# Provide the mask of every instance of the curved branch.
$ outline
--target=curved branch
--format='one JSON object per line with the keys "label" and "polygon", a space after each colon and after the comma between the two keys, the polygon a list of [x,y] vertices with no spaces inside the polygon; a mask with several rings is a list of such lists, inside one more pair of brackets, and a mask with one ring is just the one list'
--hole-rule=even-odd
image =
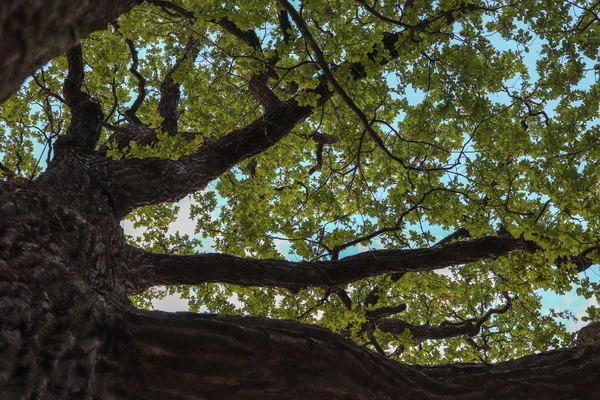
{"label": "curved branch", "polygon": [[371,310],[365,310],[365,317],[369,320],[377,320],[391,315],[396,314],[403,312],[407,309],[407,304],[401,304],[396,306],[391,306],[381,307]]}
{"label": "curved branch", "polygon": [[60,159],[67,150],[74,150],[84,153],[92,153],[99,139],[102,128],[104,117],[100,104],[87,93],[82,91],[82,87],[84,82],[84,65],[81,45],[76,45],[67,52],[68,70],[68,74],[63,85],[64,100],[70,109],[71,115],[71,121],[68,129],[66,135],[59,138],[54,145],[54,160]]}
{"label": "curved branch", "polygon": [[[236,130],[213,142],[208,142],[194,154],[175,161],[153,158],[141,160],[126,159],[115,162],[99,173],[108,175],[114,181],[112,197],[120,199],[117,203],[120,209],[115,210],[117,217],[121,218],[136,207],[168,201],[178,201],[190,193],[203,188],[210,182],[238,163],[271,147],[286,136],[294,126],[303,121],[313,113],[314,109],[321,106],[329,100],[333,94],[328,88],[329,82],[321,77],[319,85],[314,89],[305,91],[318,99],[314,107],[300,106],[293,98],[268,110],[258,119],[246,127]],[[385,64],[399,57],[399,53],[396,45],[402,36],[402,31],[394,34],[384,34],[381,43],[365,56],[381,65]],[[356,80],[366,77],[366,72],[362,63],[348,63],[352,78]],[[428,23],[422,23],[418,29],[428,28]]]}
{"label": "curved branch", "polygon": [[443,323],[439,325],[413,325],[398,319],[380,319],[373,322],[376,327],[385,332],[397,335],[403,334],[405,330],[409,330],[413,341],[417,342],[421,342],[426,340],[443,339],[465,335],[470,338],[476,335],[480,332],[482,325],[490,319],[493,314],[504,314],[509,310],[512,304],[512,299],[505,294],[507,302],[504,306],[497,308],[491,308],[485,314],[479,318],[474,318],[456,323]]}
{"label": "curved branch", "polygon": [[271,147],[289,133],[293,127],[311,114],[312,108],[299,106],[294,99],[280,104],[246,127],[234,131],[222,138],[205,143],[196,153],[174,161],[158,158],[134,159],[125,159],[105,164],[105,169],[97,172],[103,176],[109,177],[113,181],[112,196],[119,199],[116,214],[120,219],[137,207],[168,201],[177,201],[192,192],[199,190],[241,161],[260,153]]}
{"label": "curved branch", "polygon": [[0,83],[0,103],[17,90],[26,77],[52,59],[68,50],[93,31],[104,29],[107,23],[112,21],[138,4],[140,0],[106,0],[98,2],[80,2],[69,0],[44,0],[33,2],[18,0],[2,0],[0,16]]}
{"label": "curved branch", "polygon": [[139,108],[143,102],[146,96],[147,92],[145,86],[146,80],[143,76],[138,70],[139,65],[138,52],[134,45],[133,41],[130,39],[125,39],[131,54],[132,60],[132,64],[129,70],[136,78],[138,82],[137,88],[138,90],[138,94],[135,100],[129,109],[125,111],[125,116],[133,123],[142,124],[141,120],[137,117],[136,113]]}
{"label": "curved branch", "polygon": [[145,383],[155,398],[178,398],[185,395],[216,398],[289,399],[324,398],[338,400],[351,398],[358,400],[387,399],[478,399],[499,398],[514,399],[585,398],[598,391],[600,379],[600,346],[587,346],[543,353],[496,364],[455,364],[433,367],[401,364],[364,348],[323,328],[288,321],[260,318],[189,313],[136,312],[127,318],[135,349],[140,357]]}
{"label": "curved branch", "polygon": [[413,341],[417,343],[427,340],[443,339],[466,335],[470,337],[475,336],[478,330],[474,323],[468,322],[455,325],[413,325],[398,319],[380,319],[373,324],[382,331],[395,335],[401,335],[407,330],[409,330]]}
{"label": "curved branch", "polygon": [[305,22],[292,5],[286,0],[279,0],[279,2],[288,12],[301,32],[306,42],[314,54],[318,64],[322,71],[325,78],[331,85],[335,91],[355,114],[361,122],[366,130],[377,145],[386,155],[400,164],[405,169],[421,171],[422,167],[414,167],[409,165],[403,160],[392,154],[385,144],[383,140],[374,129],[364,113],[349,96],[337,81],[330,69],[322,51],[312,36]]}
{"label": "curved branch", "polygon": [[[126,159],[113,163],[104,171],[97,171],[111,177],[114,183],[113,198],[119,198],[120,210],[115,210],[118,217],[123,217],[136,207],[168,201],[176,201],[201,188],[236,164],[271,147],[288,134],[293,127],[311,115],[314,109],[308,106],[300,106],[293,98],[267,110],[263,116],[244,128],[232,132],[222,138],[201,147],[197,153],[176,161],[153,158],[140,160]],[[401,33],[384,37],[383,46],[388,52],[390,61],[399,56],[396,46]],[[328,101],[332,94],[325,81],[316,88],[309,91],[318,98],[317,107]],[[356,63],[350,65],[355,79],[363,79],[362,64]],[[374,50],[368,56],[374,59],[381,52]]]}
{"label": "curved branch", "polygon": [[384,274],[429,271],[486,259],[494,259],[516,250],[526,250],[528,245],[525,241],[507,236],[487,236],[477,239],[428,248],[409,250],[380,250],[362,253],[344,258],[338,261],[292,262],[284,260],[260,260],[243,258],[221,254],[205,254],[190,256],[182,256],[155,254],[131,247],[123,262],[124,268],[131,268],[119,271],[120,279],[131,295],[153,286],[176,284],[199,284],[209,282],[229,283],[244,286],[266,286],[287,288],[291,290],[297,290],[307,287],[330,287],[339,286],[370,277]]}
{"label": "curved branch", "polygon": [[[219,20],[213,20],[211,21],[219,25],[243,41],[249,46],[257,50],[261,50],[260,41],[254,30],[250,29],[243,31],[232,21],[225,17],[224,17]],[[195,21],[196,17],[193,12],[177,5],[170,1],[162,0],[148,0],[148,2],[157,6],[165,10],[169,10],[191,21]]]}

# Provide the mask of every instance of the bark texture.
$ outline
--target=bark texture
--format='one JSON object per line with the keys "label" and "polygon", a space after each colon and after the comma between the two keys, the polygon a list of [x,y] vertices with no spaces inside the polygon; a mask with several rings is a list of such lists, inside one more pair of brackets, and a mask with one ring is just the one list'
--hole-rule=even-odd
{"label": "bark texture", "polygon": [[[84,398],[93,394],[100,398],[112,398],[127,395],[139,379],[125,361],[130,358],[127,349],[128,335],[122,322],[124,313],[130,306],[116,279],[113,266],[116,255],[122,247],[123,235],[99,189],[91,188],[84,170],[71,169],[68,179],[55,181],[52,187],[36,184],[25,185],[0,183],[0,398],[16,399],[45,398],[51,399]],[[67,204],[81,205],[80,209],[64,206]],[[79,210],[88,208],[88,214]]]}
{"label": "bark texture", "polygon": [[399,364],[360,347],[325,329],[303,325],[296,322],[185,313],[138,312],[130,315],[136,345],[141,354],[146,384],[158,398],[175,399],[183,393],[195,393],[192,398],[253,399],[474,399],[594,399],[600,389],[600,346],[589,346],[550,352],[494,365],[472,364],[458,364],[440,367],[423,367]]}
{"label": "bark texture", "polygon": [[429,368],[399,364],[359,346],[325,329],[289,321],[182,313],[141,312],[132,309],[118,274],[129,269],[122,265],[125,242],[110,199],[96,173],[95,163],[82,157],[64,157],[38,180],[30,184],[2,183],[0,187],[0,342],[0,393],[11,399],[49,398],[168,399],[302,399],[306,398],[339,399],[380,399],[589,398],[600,389],[600,348],[588,339],[581,347],[542,354],[495,365],[457,365]]}
{"label": "bark texture", "polygon": [[105,28],[108,23],[141,2],[140,0],[86,0],[82,1],[60,0],[8,0],[0,2],[0,103],[14,93],[27,77],[53,58],[65,52],[90,33]]}

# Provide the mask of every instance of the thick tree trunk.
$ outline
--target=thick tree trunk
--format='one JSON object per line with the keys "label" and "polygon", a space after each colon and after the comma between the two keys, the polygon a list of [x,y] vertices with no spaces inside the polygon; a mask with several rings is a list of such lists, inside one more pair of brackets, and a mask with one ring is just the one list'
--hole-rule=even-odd
{"label": "thick tree trunk", "polygon": [[137,369],[131,367],[130,360],[136,360],[127,353],[129,338],[123,322],[123,315],[130,306],[114,275],[114,261],[123,244],[122,232],[101,192],[92,188],[89,179],[82,170],[66,164],[67,170],[62,171],[65,179],[54,180],[52,186],[0,182],[0,399],[42,399],[91,398],[117,398],[128,394],[140,379],[135,376]]}
{"label": "thick tree trunk", "polygon": [[65,52],[90,33],[105,28],[107,24],[140,2],[139,0],[97,0],[93,1],[53,0],[32,1],[22,0],[3,0],[0,5],[0,104],[19,88],[24,79],[53,58]]}
{"label": "thick tree trunk", "polygon": [[31,184],[0,183],[0,392],[4,399],[48,398],[175,399],[205,399],[377,399],[592,398],[600,389],[600,348],[588,339],[590,345],[533,356],[496,365],[457,365],[429,368],[399,364],[376,354],[325,329],[289,321],[182,313],[148,313],[133,310],[117,273],[126,270],[121,256],[125,243],[110,193],[90,161],[84,157],[66,155],[39,179]]}

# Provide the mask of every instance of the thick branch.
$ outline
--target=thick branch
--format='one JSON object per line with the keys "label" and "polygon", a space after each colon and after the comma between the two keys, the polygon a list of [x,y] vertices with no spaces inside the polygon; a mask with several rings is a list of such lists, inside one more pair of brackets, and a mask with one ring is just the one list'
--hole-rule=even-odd
{"label": "thick branch", "polygon": [[367,310],[365,313],[365,317],[370,320],[377,320],[391,315],[400,313],[405,311],[408,305],[405,304],[401,304],[397,306],[391,306],[381,307],[371,310]]}
{"label": "thick branch", "polygon": [[[269,79],[273,74],[272,68],[270,68],[265,71],[259,74],[254,75],[250,80],[249,89],[252,94],[261,104],[265,110],[273,109],[281,102],[277,95],[268,87],[267,83]],[[277,60],[273,60],[273,65],[275,61]]]}
{"label": "thick branch", "polygon": [[137,312],[128,318],[134,342],[141,359],[145,383],[157,398],[172,398],[186,396],[232,399],[304,399],[308,398],[339,399],[483,399],[497,398],[512,399],[586,398],[600,390],[600,346],[588,346],[544,353],[493,365],[475,364],[458,364],[436,367],[423,367],[400,364],[370,351],[323,328],[286,321],[259,318],[185,313]]}
{"label": "thick branch", "polygon": [[567,263],[571,263],[575,265],[579,273],[586,271],[589,268],[597,262],[587,257],[588,253],[596,252],[597,254],[599,248],[598,246],[594,246],[577,255],[570,257],[562,257],[558,259],[555,265],[559,267]]}
{"label": "thick branch", "polygon": [[257,50],[260,50],[260,42],[258,37],[254,30],[250,29],[243,31],[235,25],[235,23],[225,17],[216,22],[216,23],[243,41],[249,46]]}
{"label": "thick branch", "polygon": [[[292,128],[312,114],[313,108],[299,105],[293,98],[267,110],[263,116],[244,128],[232,132],[217,141],[206,144],[195,154],[176,161],[153,158],[141,160],[128,159],[115,162],[104,172],[113,179],[115,192],[112,196],[119,199],[120,210],[116,210],[117,215],[122,217],[134,208],[166,201],[177,201],[194,191],[202,189],[207,184],[238,163],[271,147],[288,134]],[[387,35],[383,40],[384,48],[389,52],[391,60],[399,56],[395,46],[401,34]],[[323,82],[311,92],[319,98],[317,106],[324,104],[333,94],[327,87],[327,83]],[[354,79],[360,79],[364,76],[361,63],[351,64]],[[374,50],[368,57],[377,58],[378,51]]]}
{"label": "thick branch", "polygon": [[525,250],[528,245],[525,241],[506,236],[488,236],[478,239],[429,248],[410,250],[380,250],[362,253],[344,258],[338,261],[300,262],[292,262],[284,260],[255,260],[220,254],[206,254],[191,256],[162,255],[147,252],[132,247],[125,262],[130,270],[120,271],[120,279],[132,295],[153,286],[175,284],[198,284],[208,282],[219,282],[247,286],[267,286],[280,287],[296,290],[307,287],[330,287],[342,285],[370,277],[384,274],[429,271],[486,259],[494,259],[515,250]]}
{"label": "thick branch", "polygon": [[106,24],[126,12],[139,2],[139,0],[103,0],[91,2],[80,2],[69,0],[44,0],[35,2],[20,0],[3,0],[0,5],[0,74],[0,103],[18,89],[24,79],[47,62],[68,50],[91,32],[105,28]]}
{"label": "thick branch", "polygon": [[104,117],[99,103],[88,94],[82,91],[82,87],[84,82],[84,66],[81,45],[77,45],[67,52],[68,68],[68,75],[64,82],[63,91],[66,104],[69,106],[71,114],[71,122],[65,136],[59,138],[54,145],[55,155],[55,159],[60,158],[67,149],[75,150],[79,152],[90,153],[94,150],[100,136]]}
{"label": "thick branch", "polygon": [[[307,106],[300,106],[293,98],[267,110],[263,116],[246,127],[232,132],[217,141],[205,144],[196,154],[174,161],[151,158],[140,160],[122,160],[113,164],[105,171],[114,181],[112,197],[119,199],[120,210],[116,210],[117,216],[122,217],[136,207],[168,201],[178,201],[190,193],[203,188],[210,182],[238,163],[271,147],[288,134],[292,128],[312,114],[314,108]],[[380,50],[375,49],[366,56],[382,65],[400,56],[396,45],[404,33],[400,32],[394,34],[385,34],[378,48],[384,48],[385,57]],[[318,98],[316,107],[322,106],[334,94],[328,89],[329,81],[321,78],[318,86],[308,92]],[[361,62],[348,64],[353,78],[357,80],[366,77],[366,72]],[[417,29],[426,29],[431,21],[422,21]]]}
{"label": "thick branch", "polygon": [[241,161],[262,152],[271,147],[289,133],[293,127],[311,114],[312,108],[299,106],[295,100],[290,100],[279,105],[245,128],[239,129],[218,140],[205,143],[198,152],[175,161],[158,158],[136,159],[126,159],[107,164],[107,169],[99,172],[113,180],[112,196],[118,199],[119,210],[115,210],[118,217],[123,217],[134,208],[166,201],[177,201],[194,191],[202,189],[210,182]]}

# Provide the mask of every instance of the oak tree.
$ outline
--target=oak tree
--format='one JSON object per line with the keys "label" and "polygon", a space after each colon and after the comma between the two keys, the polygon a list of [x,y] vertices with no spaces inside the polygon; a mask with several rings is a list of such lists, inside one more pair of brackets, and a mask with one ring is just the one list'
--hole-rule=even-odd
{"label": "oak tree", "polygon": [[[93,3],[10,1],[0,7],[2,28],[0,100],[6,99],[28,74],[34,74],[0,106],[0,387],[1,398],[219,399],[592,398],[600,388],[600,312],[590,305],[585,320],[592,323],[575,335],[566,328],[569,311],[542,310],[541,290],[562,294],[577,286],[579,295],[591,300],[600,288],[587,274],[599,259],[600,132],[598,127],[600,22],[597,2],[475,1],[237,1],[148,0],[132,9],[136,2],[105,0]],[[190,313],[150,311],[152,299],[175,293],[189,300]],[[184,203],[197,227],[194,235],[169,232]],[[140,236],[124,235],[123,223],[144,230]]]}

